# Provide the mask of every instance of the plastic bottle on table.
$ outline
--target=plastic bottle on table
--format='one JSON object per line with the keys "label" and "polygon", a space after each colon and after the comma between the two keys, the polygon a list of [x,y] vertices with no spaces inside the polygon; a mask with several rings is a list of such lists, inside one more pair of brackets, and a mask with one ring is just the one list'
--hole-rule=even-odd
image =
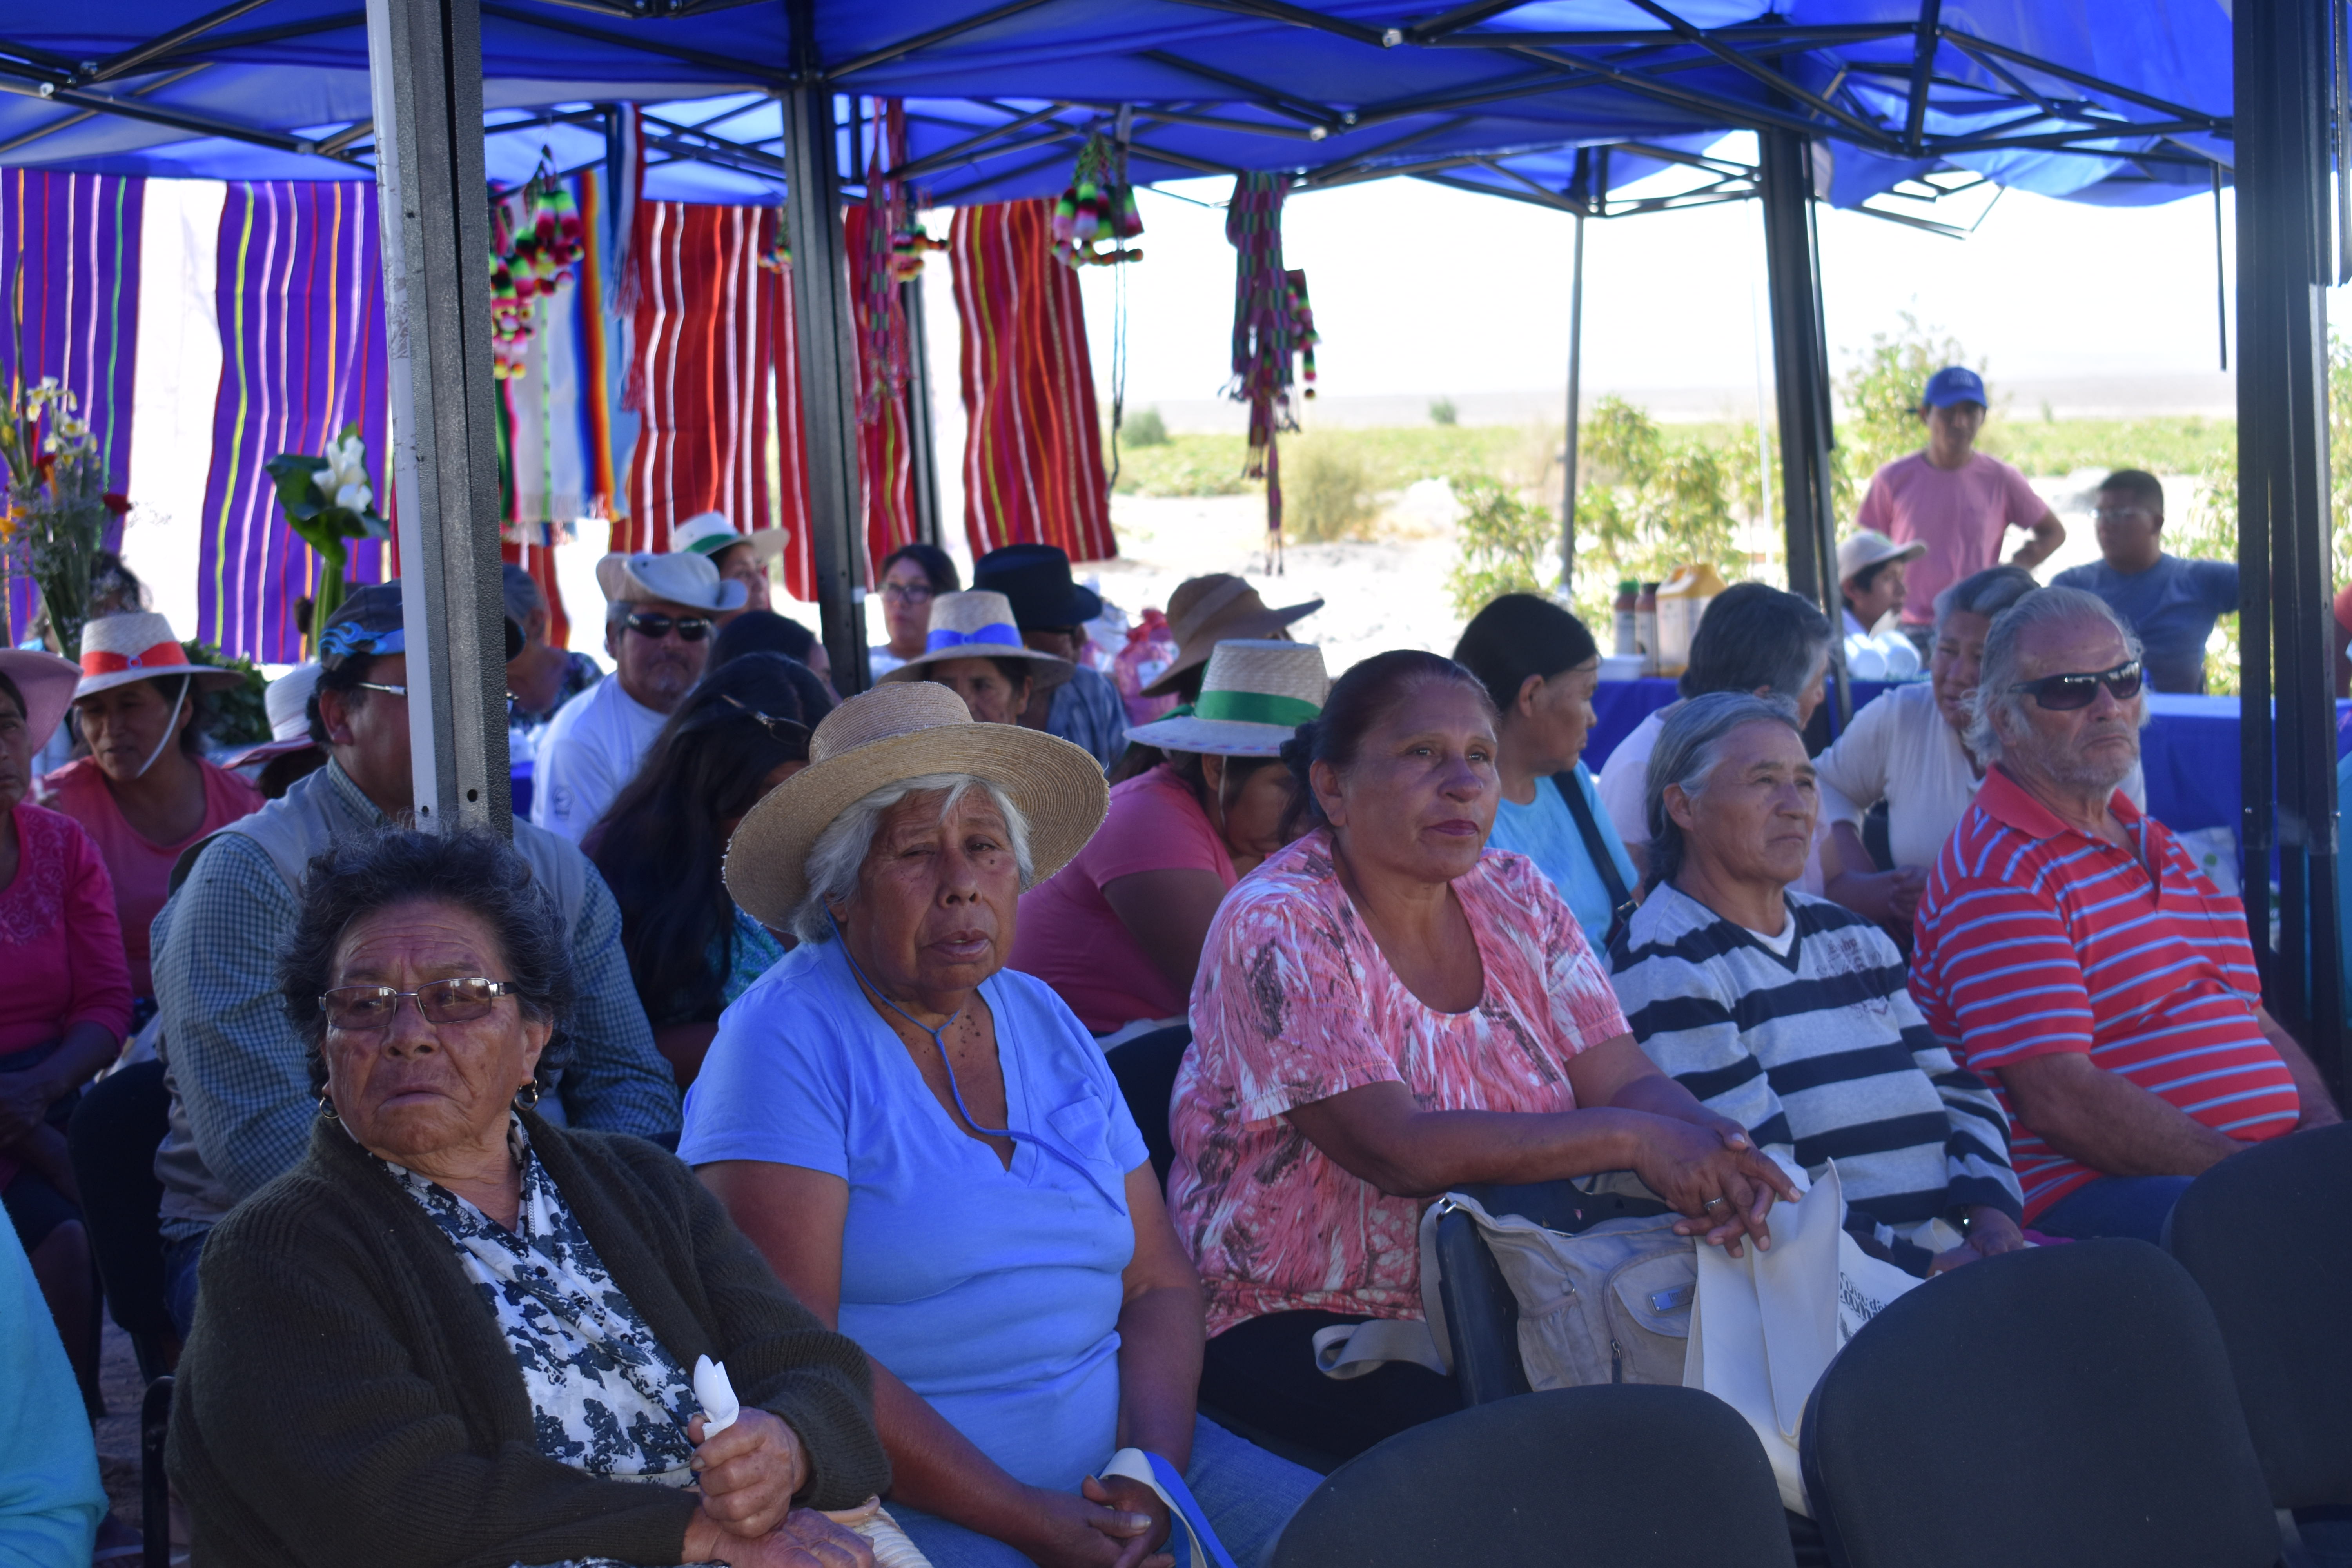
{"label": "plastic bottle on table", "polygon": [[1613,653],[1618,656],[1632,656],[1637,653],[1636,605],[1638,597],[1638,584],[1633,580],[1620,580],[1613,605],[1614,618],[1614,639]]}
{"label": "plastic bottle on table", "polygon": [[1635,647],[1633,651],[1644,658],[1643,673],[1648,676],[1657,674],[1658,630],[1657,595],[1660,584],[1656,583],[1643,583],[1639,586],[1634,610]]}

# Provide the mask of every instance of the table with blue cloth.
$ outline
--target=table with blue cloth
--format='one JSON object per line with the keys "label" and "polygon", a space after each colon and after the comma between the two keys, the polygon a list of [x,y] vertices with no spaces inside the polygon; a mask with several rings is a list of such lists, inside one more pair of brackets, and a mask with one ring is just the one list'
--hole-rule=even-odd
{"label": "table with blue cloth", "polygon": [[[2239,699],[2148,693],[2149,724],[2142,738],[2142,760],[2150,814],[2178,832],[2221,826],[2238,830],[2242,798]],[[1596,717],[1582,759],[1597,775],[1611,752],[1649,714],[1676,700],[1675,682],[1663,679],[1600,682],[1592,700]],[[2339,757],[2352,752],[2352,703],[2338,702],[2337,742]],[[1851,688],[1856,709],[1890,689],[1886,683],[1855,681]]]}

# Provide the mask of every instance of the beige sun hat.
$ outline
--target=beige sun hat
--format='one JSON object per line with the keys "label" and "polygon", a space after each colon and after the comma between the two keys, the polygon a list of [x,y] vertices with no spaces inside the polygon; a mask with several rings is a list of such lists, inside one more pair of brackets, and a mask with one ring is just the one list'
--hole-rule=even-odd
{"label": "beige sun hat", "polygon": [[759,530],[748,534],[738,531],[726,514],[714,510],[699,513],[675,525],[668,543],[671,552],[690,552],[711,558],[738,544],[750,544],[761,563],[772,562],[781,554],[793,535],[789,526]]}
{"label": "beige sun hat", "polygon": [[741,583],[723,578],[711,560],[698,553],[639,552],[632,553],[608,553],[598,561],[595,570],[597,584],[609,604],[667,602],[703,611],[722,612],[742,608],[749,593]]}
{"label": "beige sun hat", "polygon": [[1207,660],[1219,642],[1238,639],[1266,639],[1323,606],[1321,598],[1276,609],[1266,606],[1257,591],[1240,576],[1221,574],[1187,580],[1171,595],[1166,612],[1170,632],[1179,645],[1175,659],[1140,694],[1159,697],[1174,689],[1179,676]]}
{"label": "beige sun hat", "polygon": [[773,929],[785,929],[806,892],[806,861],[818,837],[848,806],[890,784],[928,774],[964,773],[1003,789],[1028,821],[1034,881],[1041,882],[1073,858],[1097,831],[1108,810],[1108,788],[1099,763],[1077,745],[1019,726],[975,721],[960,696],[933,681],[880,685],[845,702],[822,720],[808,740],[809,764],[772,790],[745,816],[729,842],[722,872],[730,894],[747,913]]}
{"label": "beige sun hat", "polygon": [[1330,685],[1320,648],[1313,645],[1284,641],[1229,639],[1216,644],[1208,660],[1202,692],[1189,710],[1126,731],[1129,741],[1165,750],[1241,757],[1276,757],[1298,726],[1317,719]]}
{"label": "beige sun hat", "polygon": [[1032,661],[1034,680],[1039,689],[1051,689],[1069,679],[1076,668],[1066,659],[1024,647],[1009,598],[1001,593],[977,589],[937,595],[932,601],[925,650],[878,679],[878,683],[926,680],[928,668],[943,661],[976,658],[1013,658]]}
{"label": "beige sun hat", "polygon": [[86,621],[81,639],[80,678],[74,693],[75,700],[139,680],[191,676],[201,689],[222,689],[243,685],[246,678],[239,672],[191,662],[165,616],[150,612],[130,612]]}

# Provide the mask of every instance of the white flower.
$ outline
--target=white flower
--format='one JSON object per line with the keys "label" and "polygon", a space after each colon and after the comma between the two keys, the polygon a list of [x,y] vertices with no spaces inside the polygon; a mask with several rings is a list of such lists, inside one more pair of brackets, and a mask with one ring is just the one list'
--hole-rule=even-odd
{"label": "white flower", "polygon": [[373,493],[369,485],[363,481],[343,483],[335,490],[335,506],[357,512],[363,512],[373,504]]}

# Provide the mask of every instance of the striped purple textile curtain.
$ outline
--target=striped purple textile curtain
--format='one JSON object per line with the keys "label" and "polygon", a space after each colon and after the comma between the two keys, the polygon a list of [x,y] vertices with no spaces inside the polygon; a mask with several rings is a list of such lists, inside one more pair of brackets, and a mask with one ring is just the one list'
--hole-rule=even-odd
{"label": "striped purple textile curtain", "polygon": [[[110,489],[133,494],[129,468],[136,348],[143,184],[141,178],[54,173],[12,168],[0,171],[0,291],[15,330],[0,330],[0,373],[12,384],[54,376],[74,392],[107,457]],[[30,583],[11,575],[5,597],[6,631],[11,644],[26,636],[38,603]],[[120,546],[120,521],[109,528],[108,546]]]}
{"label": "striped purple textile curtain", "polygon": [[[317,454],[349,423],[360,426],[382,512],[389,517],[390,422],[378,205],[373,184],[343,182],[246,182],[229,185],[219,235],[217,299],[224,364],[215,416],[214,458],[202,517],[198,637],[260,662],[295,662],[302,657],[294,603],[316,590],[318,558],[294,535],[278,508],[266,464],[285,451]],[[390,545],[368,540],[352,545],[350,577],[360,584],[383,580],[393,570]]]}

